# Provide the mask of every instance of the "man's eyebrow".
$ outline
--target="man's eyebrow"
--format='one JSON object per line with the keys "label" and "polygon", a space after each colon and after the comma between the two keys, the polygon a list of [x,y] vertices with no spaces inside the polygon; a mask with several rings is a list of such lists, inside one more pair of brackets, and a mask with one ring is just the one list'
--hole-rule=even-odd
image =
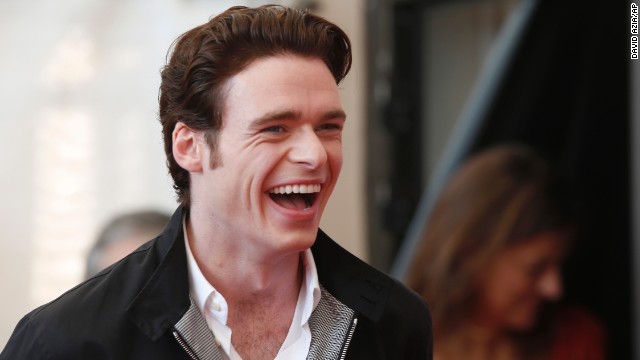
{"label": "man's eyebrow", "polygon": [[345,112],[344,111],[340,109],[335,109],[337,110],[333,110],[326,112],[322,118],[323,120],[332,119],[339,119],[345,121],[347,116]]}
{"label": "man's eyebrow", "polygon": [[[283,120],[297,120],[303,117],[300,112],[294,111],[284,110],[286,111],[278,111],[270,112],[252,121],[252,125],[255,127],[258,127],[272,121]],[[321,120],[333,119],[340,119],[346,122],[346,113],[340,109],[331,110],[322,115]]]}
{"label": "man's eyebrow", "polygon": [[275,112],[270,112],[261,116],[253,121],[252,122],[252,126],[258,127],[272,121],[283,120],[295,120],[301,118],[301,113],[293,111],[273,111]]}

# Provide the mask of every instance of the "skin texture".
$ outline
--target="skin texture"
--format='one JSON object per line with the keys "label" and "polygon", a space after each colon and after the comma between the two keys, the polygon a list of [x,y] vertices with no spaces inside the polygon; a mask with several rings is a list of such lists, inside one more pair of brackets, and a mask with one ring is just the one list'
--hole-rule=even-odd
{"label": "skin texture", "polygon": [[[197,262],[208,281],[223,294],[229,305],[228,325],[233,329],[232,344],[241,356],[253,359],[274,358],[286,336],[292,319],[301,283],[300,252],[310,247],[314,242],[322,213],[335,186],[342,164],[342,134],[345,118],[336,83],[326,65],[320,60],[291,55],[281,55],[257,60],[228,80],[222,126],[216,153],[212,154],[202,134],[179,123],[173,133],[174,155],[179,164],[190,172],[193,197],[187,228],[190,244]],[[277,202],[270,193],[273,188],[296,184],[320,184],[320,190],[309,205],[296,196]],[[212,168],[209,164],[215,155],[218,165]]]}

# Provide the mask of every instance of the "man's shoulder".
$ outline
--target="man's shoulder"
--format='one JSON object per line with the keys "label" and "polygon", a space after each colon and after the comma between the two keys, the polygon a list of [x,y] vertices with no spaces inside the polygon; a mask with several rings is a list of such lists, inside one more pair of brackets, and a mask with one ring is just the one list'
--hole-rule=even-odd
{"label": "man's shoulder", "polygon": [[15,354],[20,358],[29,358],[37,353],[51,352],[57,354],[77,348],[79,344],[108,343],[107,339],[115,340],[129,336],[135,332],[135,324],[128,319],[127,309],[140,291],[152,271],[145,262],[151,243],[124,258],[115,264],[67,291],[55,299],[31,311],[20,320],[4,350],[2,355]]}
{"label": "man's shoulder", "polygon": [[348,354],[353,358],[382,358],[389,356],[406,359],[431,359],[433,339],[431,314],[423,298],[396,279],[373,267],[348,252],[320,231],[312,250],[318,271],[319,281],[331,295],[348,307],[354,310],[358,319],[358,324]]}
{"label": "man's shoulder", "polygon": [[[168,330],[185,312],[189,304],[186,254],[178,220],[176,224],[170,225],[160,236],[144,245],[113,265],[61,295],[56,299],[30,312],[19,322],[1,355],[0,359],[25,359],[49,357],[66,358],[127,358],[133,356],[131,351],[135,350],[143,354],[158,347],[159,341],[175,350],[174,341],[167,341]],[[153,352],[164,355],[155,358],[174,358],[161,349]]]}
{"label": "man's shoulder", "polygon": [[129,255],[115,264],[72,288],[50,302],[37,308],[28,315],[31,318],[40,320],[50,317],[73,315],[79,316],[98,316],[102,314],[113,314],[123,311],[144,284],[144,269],[138,266],[139,258],[145,254],[138,252]]}
{"label": "man's shoulder", "polygon": [[355,310],[375,321],[388,317],[399,319],[406,319],[419,314],[429,317],[429,312],[425,301],[420,296],[396,279],[368,264],[343,248],[327,236],[324,232],[320,231],[317,240],[312,249],[318,270],[319,281],[333,296]]}
{"label": "man's shoulder", "polygon": [[124,317],[127,307],[131,303],[146,281],[145,276],[149,274],[140,264],[148,248],[139,250],[129,255],[115,264],[67,291],[53,300],[29,312],[17,325],[16,330],[22,327],[27,328],[45,337],[49,332],[68,332],[70,336],[100,328],[104,329],[119,322],[119,318]]}

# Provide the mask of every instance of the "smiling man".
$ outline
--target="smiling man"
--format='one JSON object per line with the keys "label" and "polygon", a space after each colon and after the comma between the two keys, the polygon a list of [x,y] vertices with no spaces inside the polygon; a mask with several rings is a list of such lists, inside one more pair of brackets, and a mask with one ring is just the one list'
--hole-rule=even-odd
{"label": "smiling man", "polygon": [[33,311],[21,321],[0,358],[5,359],[389,359],[430,359],[432,355],[431,317],[424,301],[404,286],[349,254],[319,229],[321,216],[337,181],[342,164],[342,132],[346,121],[337,86],[351,68],[350,40],[339,27],[307,12],[276,6],[254,8],[234,7],[180,36],[162,73],[160,114],[169,168],[180,204],[165,232],[121,261],[47,305]]}

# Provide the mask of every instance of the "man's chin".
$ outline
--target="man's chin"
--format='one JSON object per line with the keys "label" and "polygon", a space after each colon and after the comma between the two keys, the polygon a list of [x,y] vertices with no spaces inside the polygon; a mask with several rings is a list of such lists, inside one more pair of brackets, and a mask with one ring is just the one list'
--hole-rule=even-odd
{"label": "man's chin", "polygon": [[319,227],[318,221],[315,219],[294,220],[280,216],[273,216],[266,225],[262,236],[267,242],[283,248],[287,251],[294,249],[304,250],[312,246],[316,239]]}

